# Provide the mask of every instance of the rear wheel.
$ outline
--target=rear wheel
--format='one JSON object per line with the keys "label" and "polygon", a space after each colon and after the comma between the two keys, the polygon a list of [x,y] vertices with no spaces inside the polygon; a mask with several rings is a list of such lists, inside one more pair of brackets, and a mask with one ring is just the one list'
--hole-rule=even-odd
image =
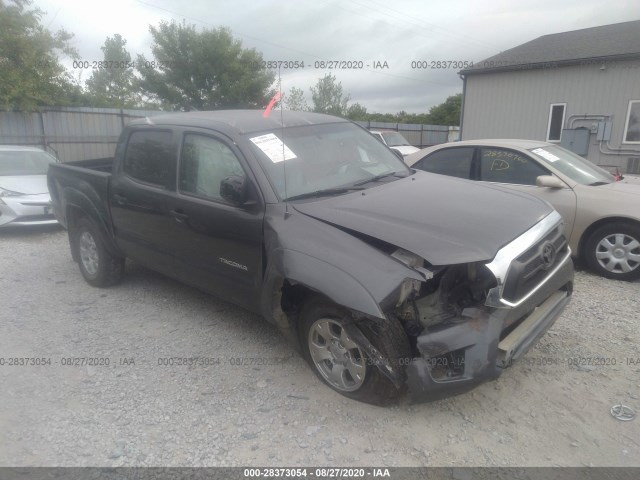
{"label": "rear wheel", "polygon": [[585,248],[585,253],[587,262],[593,271],[607,278],[630,281],[640,278],[640,226],[629,224],[617,223],[602,226],[593,232],[587,241]]}
{"label": "rear wheel", "polygon": [[[399,389],[385,376],[368,356],[362,346],[344,328],[345,322],[352,322],[351,315],[347,310],[321,298],[314,298],[302,308],[299,332],[304,356],[319,378],[330,387],[339,393],[350,398],[367,403],[382,405],[393,403],[404,393],[403,388]],[[357,325],[369,341],[389,363],[404,378],[406,359],[411,357],[407,336],[399,323],[394,319],[387,319],[379,324],[367,320]]]}
{"label": "rear wheel", "polygon": [[118,282],[122,277],[124,270],[124,258],[115,257],[108,252],[105,247],[102,235],[93,223],[85,217],[79,220],[75,230],[75,243],[78,255],[80,271],[87,282],[92,285],[98,287],[104,287],[112,285]]}

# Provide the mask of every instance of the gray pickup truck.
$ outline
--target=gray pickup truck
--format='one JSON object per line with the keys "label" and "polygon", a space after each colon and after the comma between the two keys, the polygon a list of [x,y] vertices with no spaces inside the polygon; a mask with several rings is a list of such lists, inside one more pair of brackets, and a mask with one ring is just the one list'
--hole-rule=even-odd
{"label": "gray pickup truck", "polygon": [[487,186],[409,169],[386,147],[358,125],[339,118],[311,113],[275,112],[265,119],[261,111],[223,111],[173,114],[132,122],[122,132],[113,158],[50,165],[48,182],[56,218],[67,228],[72,255],[87,282],[100,288],[120,281],[127,258],[256,312],[275,325],[299,350],[321,380],[344,396],[376,404],[389,404],[409,390],[414,400],[427,400],[460,393],[497,376],[532,345],[560,315],[572,294],[573,267],[560,215],[542,200],[495,186]]}

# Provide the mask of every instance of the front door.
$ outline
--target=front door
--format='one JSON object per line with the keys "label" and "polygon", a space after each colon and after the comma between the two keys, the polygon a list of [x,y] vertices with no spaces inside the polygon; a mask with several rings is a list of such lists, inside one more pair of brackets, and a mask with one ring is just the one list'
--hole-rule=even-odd
{"label": "front door", "polygon": [[[176,264],[177,274],[181,280],[255,311],[259,311],[259,293],[262,280],[262,246],[264,206],[239,150],[225,136],[208,133],[184,132],[178,168],[178,196],[173,200],[171,212],[174,217]],[[234,205],[224,200],[220,194],[220,183],[226,176],[243,175],[250,179],[250,200],[244,205]]]}

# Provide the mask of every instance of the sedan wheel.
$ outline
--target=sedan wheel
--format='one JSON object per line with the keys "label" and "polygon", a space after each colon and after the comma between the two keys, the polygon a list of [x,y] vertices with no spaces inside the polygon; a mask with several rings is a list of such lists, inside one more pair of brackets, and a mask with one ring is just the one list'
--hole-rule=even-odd
{"label": "sedan wheel", "polygon": [[586,254],[588,263],[593,270],[603,276],[610,278],[624,280],[634,280],[640,277],[640,226],[624,224],[613,224],[604,226],[593,232],[586,245]]}

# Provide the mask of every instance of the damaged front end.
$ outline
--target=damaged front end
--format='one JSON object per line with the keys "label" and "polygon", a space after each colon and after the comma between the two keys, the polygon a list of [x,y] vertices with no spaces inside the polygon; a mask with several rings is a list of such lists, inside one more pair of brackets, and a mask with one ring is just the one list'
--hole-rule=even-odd
{"label": "damaged front end", "polygon": [[426,268],[424,260],[416,255],[401,249],[394,251],[391,256],[422,274],[424,281],[407,279],[395,293],[396,303],[389,304],[385,311],[400,321],[409,337],[414,357],[405,361],[409,391],[414,401],[432,400],[464,392],[485,381],[497,378],[505,368],[525,353],[555,321],[569,301],[572,289],[573,269],[570,250],[564,236],[561,218],[557,212],[553,212],[529,230],[501,249],[492,261]]}

